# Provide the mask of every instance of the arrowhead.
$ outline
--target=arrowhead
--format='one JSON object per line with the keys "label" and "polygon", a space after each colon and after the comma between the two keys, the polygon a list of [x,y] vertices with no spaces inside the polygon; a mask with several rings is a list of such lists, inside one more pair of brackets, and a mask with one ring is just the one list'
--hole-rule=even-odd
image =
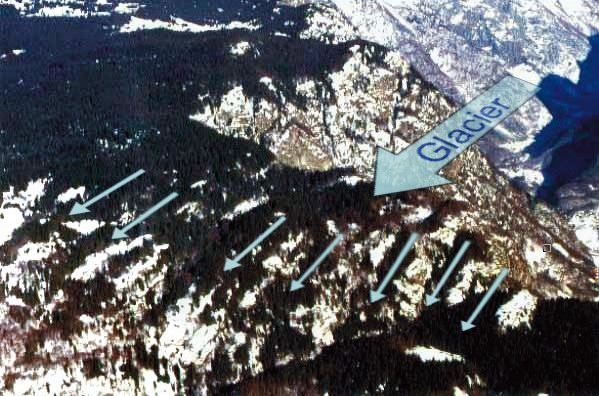
{"label": "arrowhead", "polygon": [[86,208],[86,207],[79,203],[75,203],[70,212],[69,215],[77,215],[87,213],[91,211]]}
{"label": "arrowhead", "polygon": [[377,196],[447,184],[452,182],[438,175],[431,170],[423,166],[423,162],[418,156],[413,154],[413,150],[403,152],[395,154],[379,146],[377,150],[375,177],[375,184],[374,195]]}
{"label": "arrowhead", "polygon": [[428,295],[428,293],[425,297],[425,304],[426,306],[430,306],[434,304],[439,301],[441,300],[435,297],[436,296]]}
{"label": "arrowhead", "polygon": [[386,297],[387,296],[380,292],[375,290],[371,290],[370,293],[370,302],[373,303],[374,303]]}
{"label": "arrowhead", "polygon": [[475,327],[477,327],[476,326],[468,322],[461,321],[461,327],[462,331],[467,331]]}
{"label": "arrowhead", "polygon": [[229,271],[233,270],[233,269],[241,266],[238,262],[230,259],[226,258],[224,267],[224,271]]}
{"label": "arrowhead", "polygon": [[290,290],[291,292],[295,291],[304,287],[304,284],[298,281],[294,280],[292,280]]}
{"label": "arrowhead", "polygon": [[121,239],[128,238],[128,235],[120,229],[119,228],[115,228],[113,232],[112,239]]}

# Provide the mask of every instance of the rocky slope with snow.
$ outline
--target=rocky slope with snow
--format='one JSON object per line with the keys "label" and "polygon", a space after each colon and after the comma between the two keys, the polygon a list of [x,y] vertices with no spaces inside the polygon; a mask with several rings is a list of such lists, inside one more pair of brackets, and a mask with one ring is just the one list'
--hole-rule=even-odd
{"label": "rocky slope with snow", "polygon": [[[599,388],[591,367],[599,349],[592,337],[599,328],[598,286],[591,255],[561,215],[545,204],[533,202],[496,171],[477,147],[472,147],[442,172],[456,184],[373,199],[372,175],[376,145],[398,151],[452,113],[458,105],[425,79],[400,52],[360,39],[356,30],[336,8],[324,5],[253,7],[241,16],[223,6],[223,17],[211,23],[197,14],[149,15],[140,11],[109,24],[83,20],[11,17],[0,22],[12,27],[6,46],[26,49],[26,53],[0,61],[4,73],[0,137],[2,178],[0,184],[0,389],[3,394],[344,394],[530,392],[580,393]],[[86,199],[141,167],[147,175],[97,204],[86,218],[67,216],[73,202]],[[388,297],[375,305],[368,302],[368,291],[379,284],[412,231],[422,235],[385,292]],[[110,241],[112,228],[128,223],[173,189],[181,197],[130,233],[130,240]],[[470,333],[461,334],[460,327],[502,267],[511,272]],[[473,244],[440,295],[443,301],[428,309],[423,303],[464,239]],[[239,253],[277,217],[284,214],[288,221],[230,273],[223,271],[224,259]],[[289,284],[312,263],[338,232],[346,237],[300,291],[290,293]],[[46,32],[51,25],[55,36],[25,32]],[[543,253],[545,243],[552,243],[552,252]]]}
{"label": "rocky slope with snow", "polygon": [[[534,195],[538,188],[557,177],[563,164],[551,166],[552,160],[563,155],[559,150],[562,144],[541,139],[552,120],[554,125],[559,114],[554,111],[553,103],[569,102],[567,115],[581,124],[597,117],[596,110],[584,118],[578,117],[585,103],[596,103],[598,95],[597,90],[590,90],[597,76],[578,82],[591,48],[590,38],[599,32],[599,15],[595,1],[528,1],[510,2],[487,0],[470,2],[450,1],[419,1],[387,0],[370,1],[360,0],[333,0],[328,3],[334,5],[354,26],[360,37],[394,48],[446,95],[460,103],[468,101],[508,73],[539,85],[546,77],[563,77],[564,88],[542,85],[549,95],[556,97],[550,102],[535,99],[526,104],[520,112],[478,143],[494,165],[514,181]],[[590,160],[564,181],[560,181],[557,203],[568,215],[573,226],[578,229],[582,228],[575,215],[581,210],[590,211],[595,218],[599,215],[595,185],[599,172],[595,163]],[[564,131],[561,142],[589,130],[589,125],[581,131],[568,120],[558,120]],[[585,241],[594,252],[599,248],[599,231]],[[578,95],[578,101],[567,100],[573,91],[568,84],[588,92]],[[586,147],[598,145],[595,140],[587,139]],[[578,206],[572,207],[571,195],[576,196]],[[535,152],[528,149],[536,142]],[[542,193],[541,199],[552,198]],[[599,255],[594,259],[599,264]]]}

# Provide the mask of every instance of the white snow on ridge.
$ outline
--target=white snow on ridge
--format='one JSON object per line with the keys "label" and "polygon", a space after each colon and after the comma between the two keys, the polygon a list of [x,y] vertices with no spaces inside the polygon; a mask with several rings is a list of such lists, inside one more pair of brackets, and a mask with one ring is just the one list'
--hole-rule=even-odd
{"label": "white snow on ridge", "polygon": [[19,248],[15,262],[18,263],[24,263],[34,261],[41,261],[47,258],[54,252],[55,246],[55,242],[28,242],[20,248]]}
{"label": "white snow on ridge", "polygon": [[305,233],[301,232],[295,237],[294,238],[292,234],[288,234],[288,239],[287,241],[282,243],[281,245],[281,249],[285,252],[290,253],[296,249],[299,243],[303,241],[304,237],[304,234]]}
{"label": "white snow on ridge", "polygon": [[138,11],[141,7],[145,7],[144,6],[139,4],[140,3],[120,3],[112,10],[116,13],[123,14],[133,14]]}
{"label": "white snow on ridge", "polygon": [[33,3],[33,0],[0,0],[0,5],[6,5],[14,7],[17,11],[22,12],[29,8]]}
{"label": "white snow on ridge", "polygon": [[586,35],[589,36],[595,33],[599,30],[599,22],[595,19],[593,19],[596,14],[597,13],[589,12],[594,6],[596,12],[596,1],[590,0],[541,0],[540,3],[554,14],[572,23]]}
{"label": "white snow on ridge", "polygon": [[[0,264],[0,282],[6,290],[10,290],[15,287],[24,290],[33,282],[40,281],[39,266],[30,264],[38,263],[47,259],[55,252],[58,245],[63,248],[67,245],[61,239],[60,241],[58,232],[54,232],[48,242],[28,242],[19,248],[13,262]],[[44,301],[43,297],[40,297],[40,301]]]}
{"label": "white snow on ridge", "polygon": [[458,273],[459,280],[455,287],[448,290],[446,299],[448,306],[451,306],[463,302],[477,273],[483,273],[482,269],[488,267],[485,263],[474,261],[468,261]]}
{"label": "white snow on ridge", "polygon": [[[46,6],[41,8],[34,14],[28,16],[45,17],[86,17],[90,14],[82,9],[74,8],[64,5],[60,5],[58,6],[48,7]],[[99,14],[98,12],[94,14]]]}
{"label": "white snow on ridge", "polygon": [[518,78],[532,84],[539,85],[541,81],[544,76],[541,75],[536,71],[529,65],[525,64],[520,64],[507,70],[509,73]]}
{"label": "white snow on ridge", "polygon": [[522,325],[526,325],[530,329],[530,321],[533,313],[536,307],[537,298],[527,290],[521,290],[509,301],[500,307],[496,313],[500,327],[504,331],[509,328],[516,328]]}
{"label": "white snow on ridge", "polygon": [[[514,179],[518,177],[522,177],[527,184],[534,186],[538,186],[542,184],[544,180],[544,176],[541,170],[533,169],[522,168],[515,170],[508,168],[501,168],[500,170],[504,172],[510,179]],[[505,148],[511,151],[515,151],[519,148],[526,147],[528,141],[513,141],[505,144],[501,145],[502,148]]]}
{"label": "white snow on ridge", "polygon": [[271,91],[275,94],[277,94],[277,89],[274,84],[272,78],[267,76],[262,76],[259,81],[259,82],[263,84]]}
{"label": "white snow on ridge", "polygon": [[68,221],[61,224],[67,227],[74,230],[84,235],[89,235],[97,229],[105,225],[106,224],[102,221],[85,219],[80,221]]}
{"label": "white snow on ridge", "polygon": [[27,304],[25,304],[21,298],[16,297],[12,295],[11,295],[6,298],[5,303],[9,306],[15,306],[24,307],[28,307]]}
{"label": "white snow on ridge", "polygon": [[196,217],[200,219],[204,218],[202,211],[203,206],[198,202],[188,202],[183,205],[176,211],[177,215],[184,214],[186,215],[186,222],[190,222],[192,218]]}
{"label": "white snow on ridge", "polygon": [[[574,84],[578,83],[581,71],[579,65],[587,58],[590,47],[589,38],[599,32],[599,8],[596,0],[527,0],[511,2],[509,7],[497,0],[445,1],[440,4],[434,1],[400,0],[331,0],[357,30],[360,37],[395,49],[435,86],[458,102],[472,98],[495,82],[506,73],[536,85],[550,74],[569,79]],[[523,149],[529,145],[538,133],[549,124],[551,117],[544,103],[535,98],[525,105],[507,121],[506,127],[512,131],[512,139],[506,133],[503,139],[493,139],[492,144],[484,148],[495,167],[501,169],[511,179],[517,178],[532,195],[543,181],[543,175],[539,170],[552,152],[546,151],[539,158],[532,158]],[[596,251],[588,242],[588,231],[580,230],[586,237],[583,242]],[[499,145],[503,150],[495,150],[491,145]],[[581,197],[592,201],[592,196]],[[498,126],[496,133],[504,128]]]}
{"label": "white snow on ridge", "polygon": [[220,109],[224,114],[228,114],[227,119],[233,119],[229,126],[229,121],[220,120],[217,113],[214,112],[210,105],[207,105],[196,113],[189,116],[190,119],[201,123],[211,128],[222,130],[227,134],[234,135],[238,135],[234,132],[238,129],[245,129],[246,124],[240,124],[240,120],[245,118],[252,113],[254,104],[252,100],[244,95],[243,86],[235,86],[221,97],[221,104]]}
{"label": "white snow on ridge", "polygon": [[409,32],[415,36],[419,34],[405,18],[401,16],[399,12],[391,6],[383,1],[381,4],[385,11],[394,17],[401,27],[406,29]]}
{"label": "white snow on ridge", "polygon": [[69,277],[74,280],[87,281],[94,278],[98,272],[104,271],[110,257],[116,255],[122,255],[136,248],[143,246],[144,239],[152,239],[151,235],[145,235],[137,238],[128,243],[127,241],[121,241],[110,246],[102,251],[95,253],[93,253],[85,258],[85,263],[74,270]]}
{"label": "white snow on ridge", "polygon": [[22,212],[17,208],[13,207],[9,207],[5,208],[4,203],[0,209],[0,246],[6,242],[11,239],[13,232],[21,226],[24,222],[24,218]]}
{"label": "white snow on ridge", "polygon": [[441,361],[439,362],[448,361],[448,362],[453,361],[464,362],[464,358],[460,355],[454,354],[444,351],[438,349],[431,346],[429,347],[421,346],[417,346],[412,348],[404,350],[404,354],[418,356],[423,362],[434,361]]}
{"label": "white snow on ridge", "polygon": [[575,232],[580,241],[589,247],[595,266],[599,267],[599,212],[578,212],[570,218],[569,223],[575,228]]}
{"label": "white snow on ridge", "polygon": [[239,29],[252,30],[256,30],[260,28],[260,25],[248,22],[233,21],[227,24],[201,25],[186,21],[180,18],[172,17],[169,22],[156,19],[157,20],[150,20],[132,16],[129,22],[120,28],[120,33],[130,33],[140,30],[163,29],[174,31],[183,32],[201,33],[210,31],[229,30]]}
{"label": "white snow on ridge", "polygon": [[525,253],[525,257],[529,266],[532,266],[545,263],[545,253],[540,245],[527,239],[524,252]]}
{"label": "white snow on ridge", "polygon": [[[169,360],[177,360],[183,364],[188,364],[193,362],[199,364],[204,364],[217,346],[218,323],[207,325],[201,324],[197,319],[207,305],[212,305],[212,296],[214,289],[209,293],[201,297],[198,306],[194,304],[190,293],[185,297],[179,299],[176,304],[177,309],[169,310],[166,314],[167,319],[166,321],[167,325],[160,337],[159,342],[159,357],[163,357]],[[218,318],[215,312],[212,318]]]}
{"label": "white snow on ridge", "polygon": [[[290,326],[305,334],[310,330],[314,340],[314,344],[319,348],[324,346],[331,345],[334,341],[333,331],[338,322],[337,314],[331,305],[318,302],[309,307],[299,304],[295,311],[290,312]],[[312,319],[311,327],[305,324],[304,316]]]}
{"label": "white snow on ridge", "polygon": [[29,182],[26,189],[15,194],[13,186],[7,191],[2,193],[2,200],[0,204],[0,247],[12,238],[13,232],[21,226],[25,222],[25,218],[33,214],[32,209],[38,199],[44,195],[45,187],[49,180],[47,179],[37,179],[39,180]]}
{"label": "white snow on ridge", "polygon": [[226,213],[223,217],[224,219],[231,220],[237,216],[242,214],[248,212],[254,208],[264,204],[268,201],[269,197],[264,196],[257,198],[253,198],[243,201],[235,206],[231,212]]}
{"label": "white snow on ridge", "polygon": [[308,26],[305,30],[300,33],[300,38],[305,39],[317,39],[332,44],[336,44],[349,41],[357,38],[357,33],[353,27],[347,23],[343,15],[331,9],[324,7],[319,9],[319,12],[310,13],[306,18],[306,22]]}
{"label": "white snow on ridge", "polygon": [[[371,249],[369,253],[370,255],[370,260],[374,267],[378,266],[383,259],[386,251],[392,246],[396,239],[394,234],[390,234],[385,238],[380,241],[377,246]],[[380,231],[376,231],[370,234],[370,238],[380,238]]]}
{"label": "white snow on ridge", "polygon": [[[137,280],[141,278],[147,273],[156,267],[162,251],[168,249],[169,244],[164,244],[160,245],[154,245],[152,255],[144,257],[138,262],[128,267],[127,271],[114,280],[115,289],[121,292],[126,292],[131,289]],[[157,275],[159,276],[150,281],[152,284],[161,279],[161,275]],[[162,272],[166,272],[166,268],[164,268]]]}
{"label": "white snow on ridge", "polygon": [[433,213],[430,207],[424,207],[418,206],[420,207],[415,207],[413,211],[403,218],[408,223],[416,223],[421,221],[427,218]]}
{"label": "white snow on ridge", "polygon": [[0,0],[0,5],[7,5],[12,6],[22,15],[27,17],[50,18],[85,18],[93,16],[109,16],[113,13],[120,14],[134,14],[141,8],[146,6],[137,3],[122,3],[114,4],[113,2],[104,0],[96,0],[95,7],[85,7],[84,1],[76,0],[47,0],[43,1],[35,0]]}
{"label": "white snow on ridge", "polygon": [[354,186],[358,183],[363,181],[366,180],[362,177],[354,175],[348,175],[350,176],[345,175],[347,176],[342,176],[339,180],[340,182],[344,182],[346,184],[350,186]]}
{"label": "white snow on ridge", "polygon": [[263,267],[267,269],[271,273],[278,271],[282,271],[283,275],[288,275],[292,273],[292,269],[286,268],[281,257],[277,255],[274,255],[269,257],[262,262]]}
{"label": "white snow on ridge", "polygon": [[81,186],[77,188],[70,188],[66,191],[58,195],[57,200],[58,202],[65,203],[77,198],[77,197],[82,198],[85,192],[85,186]]}

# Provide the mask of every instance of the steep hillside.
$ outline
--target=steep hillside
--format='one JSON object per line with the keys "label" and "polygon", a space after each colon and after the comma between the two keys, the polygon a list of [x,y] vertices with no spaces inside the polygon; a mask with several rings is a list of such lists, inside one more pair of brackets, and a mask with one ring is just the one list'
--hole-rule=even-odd
{"label": "steep hillside", "polygon": [[[599,292],[591,256],[562,217],[546,205],[533,203],[492,168],[477,147],[472,147],[442,172],[456,184],[373,199],[372,172],[376,144],[397,151],[447,117],[458,106],[417,73],[398,52],[355,37],[355,31],[334,7],[308,5],[293,7],[272,5],[243,18],[228,10],[226,19],[210,24],[186,10],[190,17],[92,15],[89,19],[23,18],[11,12],[0,23],[9,48],[26,50],[2,60],[0,131],[0,192],[0,388],[3,394],[369,394],[414,394],[466,392],[543,392],[592,394],[599,386],[592,369],[598,353]],[[412,231],[421,235],[380,302],[370,305],[367,294],[384,276]],[[94,205],[92,213],[78,219],[67,215],[73,203],[88,199],[140,168],[147,174]],[[177,200],[131,231],[129,240],[111,241],[112,230],[131,221],[172,191],[180,193]],[[468,317],[502,267],[510,273],[469,334],[460,332],[460,321]],[[288,220],[232,272],[223,272],[224,260],[237,254],[283,213]],[[433,290],[449,261],[465,239],[473,242],[434,306],[424,307],[424,294]],[[303,273],[339,232],[346,237],[306,283],[306,288],[290,294],[289,283]],[[541,251],[544,243],[553,243],[551,253]]]}
{"label": "steep hillside", "polygon": [[[327,3],[335,6],[357,31],[356,36],[394,48],[442,92],[459,103],[467,102],[508,72],[542,87],[538,98],[524,105],[521,111],[479,142],[481,148],[495,166],[522,188],[564,211],[586,245],[593,250],[595,263],[599,264],[599,233],[597,225],[599,214],[594,182],[599,171],[595,161],[597,144],[593,139],[592,119],[597,117],[596,66],[597,50],[592,50],[599,31],[599,16],[595,2],[586,0],[565,2],[556,0],[507,2],[494,0],[466,2],[457,1],[349,0],[332,0]],[[579,220],[591,214],[595,228],[589,231],[587,223]],[[563,151],[582,153],[580,157],[572,158]],[[571,196],[576,196],[576,205],[572,205]],[[574,139],[570,147],[560,147]],[[561,189],[556,196],[555,189]]]}

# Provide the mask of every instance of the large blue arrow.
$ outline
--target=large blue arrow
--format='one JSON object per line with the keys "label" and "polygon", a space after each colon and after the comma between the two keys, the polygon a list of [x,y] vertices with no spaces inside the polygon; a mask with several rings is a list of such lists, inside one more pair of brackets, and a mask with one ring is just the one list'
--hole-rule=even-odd
{"label": "large blue arrow", "polygon": [[461,327],[462,331],[466,331],[471,329],[476,326],[472,324],[481,311],[490,299],[503,280],[508,274],[508,270],[504,268],[497,277],[491,286],[487,291],[480,303],[477,306],[466,322],[461,321]]}
{"label": "large blue arrow", "polygon": [[412,233],[406,243],[403,247],[399,255],[396,259],[392,266],[379,286],[378,289],[370,291],[370,299],[371,303],[378,301],[386,297],[382,292],[391,280],[410,250],[417,240],[419,236],[417,233]]}
{"label": "large blue arrow", "polygon": [[321,254],[315,261],[305,272],[298,280],[292,280],[291,285],[290,291],[294,291],[303,288],[304,286],[303,282],[315,271],[322,262],[334,249],[343,239],[343,235],[339,234],[334,240]]}
{"label": "large blue arrow", "polygon": [[452,183],[437,174],[442,168],[491,130],[538,92],[538,87],[512,76],[508,76],[466,105],[432,130],[398,154],[391,153],[383,148],[378,148],[376,160],[374,196],[377,196]]}
{"label": "large blue arrow", "polygon": [[87,208],[108,195],[118,189],[145,173],[145,170],[138,170],[138,171],[127,177],[119,182],[113,186],[104,191],[93,198],[82,204],[78,203],[79,202],[75,203],[70,212],[69,215],[76,215],[90,212],[91,211]]}
{"label": "large blue arrow", "polygon": [[256,247],[273,232],[281,225],[286,221],[286,217],[282,216],[257,238],[245,249],[233,259],[226,258],[225,260],[224,271],[229,271],[235,268],[240,267],[239,261],[248,254]]}
{"label": "large blue arrow", "polygon": [[121,229],[117,227],[113,232],[112,239],[117,239],[128,238],[127,232],[132,228],[139,224],[149,217],[158,210],[176,198],[179,195],[176,193],[172,193],[149,209],[136,219]]}
{"label": "large blue arrow", "polygon": [[461,246],[459,250],[455,256],[436,287],[431,295],[426,294],[425,301],[426,306],[429,306],[439,301],[437,296],[440,291],[449,278],[452,272],[459,262],[472,242],[466,240]]}

